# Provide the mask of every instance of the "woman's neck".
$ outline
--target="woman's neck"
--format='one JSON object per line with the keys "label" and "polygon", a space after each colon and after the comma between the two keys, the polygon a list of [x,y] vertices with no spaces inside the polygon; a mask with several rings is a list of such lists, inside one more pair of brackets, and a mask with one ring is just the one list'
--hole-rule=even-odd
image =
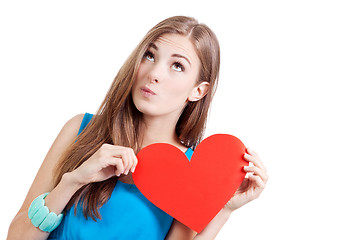
{"label": "woman's neck", "polygon": [[142,148],[154,143],[168,143],[175,146],[179,148],[183,151],[186,147],[182,145],[176,134],[175,128],[178,118],[162,117],[144,117],[142,134],[143,132],[141,148]]}

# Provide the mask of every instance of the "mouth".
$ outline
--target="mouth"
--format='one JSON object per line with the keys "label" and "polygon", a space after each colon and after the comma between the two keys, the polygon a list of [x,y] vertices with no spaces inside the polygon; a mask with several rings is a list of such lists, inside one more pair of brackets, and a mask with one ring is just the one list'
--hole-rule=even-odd
{"label": "mouth", "polygon": [[152,95],[157,95],[155,93],[148,88],[146,87],[141,87],[140,89],[143,94],[147,96]]}

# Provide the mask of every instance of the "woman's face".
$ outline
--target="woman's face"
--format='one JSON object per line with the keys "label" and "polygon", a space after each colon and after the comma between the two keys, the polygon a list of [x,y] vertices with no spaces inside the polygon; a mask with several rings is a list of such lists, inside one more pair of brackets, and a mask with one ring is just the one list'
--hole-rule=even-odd
{"label": "woman's face", "polygon": [[200,61],[190,40],[184,36],[176,34],[164,34],[151,44],[144,55],[138,70],[135,82],[132,88],[132,95],[133,101],[138,110],[144,114],[154,116],[173,114],[179,117],[187,101],[195,101],[200,99],[206,92],[208,87],[208,83],[204,82],[199,85],[196,83],[199,75]]}

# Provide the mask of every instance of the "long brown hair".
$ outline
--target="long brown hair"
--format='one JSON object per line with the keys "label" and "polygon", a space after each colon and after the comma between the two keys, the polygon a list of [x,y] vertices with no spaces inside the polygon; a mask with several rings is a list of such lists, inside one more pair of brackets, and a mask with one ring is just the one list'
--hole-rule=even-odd
{"label": "long brown hair", "polygon": [[[88,125],[69,148],[62,155],[58,165],[54,170],[54,180],[55,186],[59,183],[64,173],[72,171],[77,168],[91,156],[105,143],[133,148],[136,154],[140,149],[140,128],[142,120],[142,113],[137,110],[132,100],[131,89],[134,83],[139,65],[149,45],[162,35],[168,33],[174,33],[189,37],[197,52],[201,64],[197,84],[204,81],[209,82],[209,91],[201,100],[187,103],[176,125],[176,133],[182,143],[186,146],[194,149],[203,138],[209,107],[217,86],[220,62],[220,52],[218,40],[213,32],[206,25],[198,23],[194,18],[182,16],[176,16],[164,20],[151,29],[145,36],[128,58],[116,76],[102,103]],[[77,191],[70,200],[65,209],[69,210],[75,202],[75,214],[79,201],[82,205],[83,213],[86,219],[90,216],[93,220],[102,219],[98,209],[109,199],[118,179],[116,176],[101,182],[89,183]]]}

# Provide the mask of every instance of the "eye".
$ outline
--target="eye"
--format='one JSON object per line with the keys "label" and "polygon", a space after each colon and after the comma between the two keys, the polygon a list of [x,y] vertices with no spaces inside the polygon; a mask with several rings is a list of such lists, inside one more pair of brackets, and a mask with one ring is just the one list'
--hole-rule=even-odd
{"label": "eye", "polygon": [[152,52],[150,51],[146,51],[143,57],[143,58],[152,62],[154,62],[155,58],[154,60],[154,56]]}
{"label": "eye", "polygon": [[175,62],[174,64],[173,62],[172,69],[176,71],[181,72],[185,71],[185,69],[183,65],[179,62]]}

